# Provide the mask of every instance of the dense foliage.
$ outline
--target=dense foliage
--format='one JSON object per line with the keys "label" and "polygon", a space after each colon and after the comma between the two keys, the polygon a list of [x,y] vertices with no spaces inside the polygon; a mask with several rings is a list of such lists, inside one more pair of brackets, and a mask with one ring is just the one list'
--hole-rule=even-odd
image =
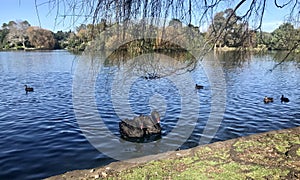
{"label": "dense foliage", "polygon": [[28,21],[11,21],[8,23],[3,23],[3,24],[0,30],[0,49],[5,49],[3,50],[12,49],[22,50],[25,49],[58,49],[65,48],[64,43],[69,37],[70,32],[65,32],[59,31],[56,33],[54,33],[49,30],[44,29],[35,26],[31,26]]}
{"label": "dense foliage", "polygon": [[[153,31],[167,39],[169,36],[176,35],[178,42],[183,42],[184,39],[194,43],[193,47],[201,47],[205,43],[210,45],[215,48],[221,47],[244,48],[250,48],[248,49],[259,48],[277,50],[299,50],[298,45],[300,41],[300,29],[295,29],[293,25],[289,23],[284,23],[271,33],[252,30],[240,17],[236,15],[233,9],[227,9],[223,11],[216,13],[211,23],[206,32],[200,32],[198,28],[189,23],[186,27],[179,19],[173,19],[164,27],[151,27]],[[110,24],[105,20],[102,19],[100,23],[96,24],[82,24],[76,28],[76,32],[68,31],[69,32],[58,31],[54,33],[48,30],[33,26],[26,21],[18,21],[20,22],[11,21],[3,24],[0,30],[0,49],[65,49],[82,51],[93,39],[98,38],[101,42],[99,49],[108,49],[112,47],[119,36],[118,29],[113,28],[115,24]],[[179,47],[162,40],[160,36],[155,39],[136,41],[122,46],[122,48],[136,50],[137,47],[160,49],[173,49]],[[140,32],[143,25],[136,22],[127,27],[128,32]],[[101,33],[109,29],[106,33]],[[179,28],[181,32],[177,32]]]}

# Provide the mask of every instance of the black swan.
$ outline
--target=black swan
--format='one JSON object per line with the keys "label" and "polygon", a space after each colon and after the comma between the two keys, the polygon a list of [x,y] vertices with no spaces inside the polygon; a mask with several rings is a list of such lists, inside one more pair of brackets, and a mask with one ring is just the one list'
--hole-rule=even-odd
{"label": "black swan", "polygon": [[204,86],[196,84],[195,87],[195,89],[203,89],[204,87]]}
{"label": "black swan", "polygon": [[153,111],[151,114],[151,116],[139,115],[141,116],[136,117],[132,120],[127,120],[129,119],[122,120],[119,124],[120,131],[121,137],[126,138],[141,138],[161,133],[160,118],[159,114],[157,111]]}
{"label": "black swan", "polygon": [[132,120],[126,119],[119,122],[119,127],[121,136],[125,138],[140,138],[144,136],[145,132],[142,122],[139,119],[139,117],[136,117]]}
{"label": "black swan", "polygon": [[27,92],[33,92],[35,90],[31,87],[26,86],[28,85],[24,85],[26,93]]}
{"label": "black swan", "polygon": [[289,102],[289,100],[286,96],[285,98],[283,94],[281,97],[281,102]]}
{"label": "black swan", "polygon": [[273,98],[265,96],[264,99],[264,103],[266,103],[273,102]]}

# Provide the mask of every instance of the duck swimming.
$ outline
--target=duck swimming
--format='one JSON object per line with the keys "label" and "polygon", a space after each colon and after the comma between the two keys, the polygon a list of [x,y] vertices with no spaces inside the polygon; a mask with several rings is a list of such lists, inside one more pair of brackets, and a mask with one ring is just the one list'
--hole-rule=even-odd
{"label": "duck swimming", "polygon": [[195,87],[195,89],[203,89],[204,87],[204,86],[196,84]]}
{"label": "duck swimming", "polygon": [[28,85],[24,85],[26,93],[27,92],[33,92],[35,90],[31,87],[26,86]]}
{"label": "duck swimming", "polygon": [[273,102],[273,98],[265,96],[264,99],[264,103],[266,103]]}
{"label": "duck swimming", "polygon": [[283,94],[281,97],[281,102],[289,102],[289,100],[286,96],[285,98]]}
{"label": "duck swimming", "polygon": [[141,138],[161,133],[160,118],[159,114],[156,110],[151,113],[151,116],[141,115],[130,120],[126,119],[119,122],[119,130],[122,138]]}

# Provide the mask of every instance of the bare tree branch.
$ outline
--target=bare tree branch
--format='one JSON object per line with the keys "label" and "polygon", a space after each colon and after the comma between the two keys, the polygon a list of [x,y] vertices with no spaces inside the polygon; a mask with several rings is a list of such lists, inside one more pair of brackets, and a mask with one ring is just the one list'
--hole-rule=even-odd
{"label": "bare tree branch", "polygon": [[275,2],[276,7],[281,8],[283,8],[292,2],[292,0],[290,0],[286,3],[284,3],[281,5],[280,6],[277,2],[277,0],[274,0],[274,4]]}

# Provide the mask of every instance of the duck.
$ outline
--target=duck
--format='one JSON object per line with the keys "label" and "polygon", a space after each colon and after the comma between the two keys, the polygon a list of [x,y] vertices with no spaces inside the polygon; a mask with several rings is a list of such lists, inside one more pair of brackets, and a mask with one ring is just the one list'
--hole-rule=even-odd
{"label": "duck", "polygon": [[286,96],[285,98],[283,94],[281,97],[281,102],[289,102],[289,100]]}
{"label": "duck", "polygon": [[195,89],[203,89],[204,87],[204,86],[196,84],[195,87]]}
{"label": "duck", "polygon": [[265,96],[264,99],[264,103],[266,103],[273,102],[273,98]]}
{"label": "duck", "polygon": [[24,85],[26,93],[27,92],[33,92],[35,90],[31,87],[26,86],[28,85]]}
{"label": "duck", "polygon": [[141,115],[133,118],[133,120],[126,119],[119,122],[119,129],[121,136],[121,137],[126,138],[145,138],[143,137],[154,135],[161,134],[160,117],[158,112],[156,111],[152,111],[150,116],[145,115]]}

